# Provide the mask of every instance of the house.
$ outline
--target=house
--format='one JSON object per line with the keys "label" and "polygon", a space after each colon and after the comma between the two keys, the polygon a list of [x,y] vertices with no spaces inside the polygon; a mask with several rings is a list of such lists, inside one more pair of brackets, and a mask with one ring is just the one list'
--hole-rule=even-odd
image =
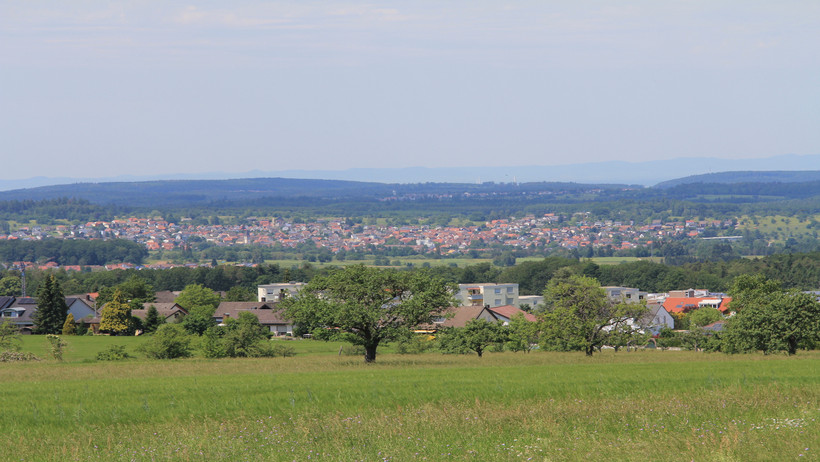
{"label": "house", "polygon": [[527,321],[536,322],[537,318],[532,314],[528,313],[513,305],[503,305],[505,306],[493,307],[486,307],[479,315],[478,319],[485,319],[491,322],[498,322],[505,326],[508,325],[513,317],[519,315],[523,315]]}
{"label": "house", "polygon": [[88,317],[93,317],[98,315],[92,305],[87,302],[85,298],[75,297],[66,297],[66,304],[68,307],[68,313],[72,314],[75,321]]}
{"label": "house", "polygon": [[659,333],[661,329],[665,328],[674,329],[674,319],[661,303],[653,303],[647,305],[648,311],[644,316],[637,320],[637,323],[640,327],[654,335]]}
{"label": "house", "polygon": [[158,303],[173,303],[178,296],[180,295],[181,291],[171,291],[165,290],[167,291],[161,291],[155,292],[155,296],[154,300]]}
{"label": "house", "polygon": [[163,303],[149,302],[143,304],[144,309],[136,310],[132,310],[131,315],[144,321],[146,317],[147,313],[151,306],[154,306],[158,312],[159,316],[164,319],[166,323],[178,322],[189,313],[186,310],[176,303]]}
{"label": "house", "polygon": [[294,326],[292,321],[283,317],[282,311],[274,302],[221,302],[214,314],[213,318],[219,325],[223,325],[230,318],[237,319],[242,312],[248,312],[254,315],[258,318],[261,325],[266,327],[269,331],[275,335],[292,335]]}
{"label": "house", "polygon": [[35,324],[35,314],[37,310],[36,300],[31,297],[11,297],[13,301],[0,311],[0,318],[4,322],[8,322],[16,325],[22,334],[32,334]]}
{"label": "house", "polygon": [[484,306],[488,305],[491,307],[507,305],[519,305],[519,285],[515,283],[478,283],[474,284],[459,284],[458,291],[455,295],[461,306]]}
{"label": "house", "polygon": [[544,297],[540,295],[520,295],[519,298],[519,305],[528,305],[534,309],[540,305],[544,304]]}
{"label": "house", "polygon": [[725,315],[731,311],[728,306],[733,298],[720,295],[707,296],[696,297],[675,297],[671,296],[666,298],[663,302],[664,308],[670,313],[687,313],[694,310],[705,307],[711,307],[719,310]]}
{"label": "house", "polygon": [[[36,299],[32,297],[0,297],[0,321],[6,321],[15,324],[23,334],[31,334],[35,326],[35,315],[38,308]],[[65,300],[67,307],[66,315],[71,314],[74,318],[76,322],[96,316],[94,308],[86,302],[84,297],[66,297]]]}
{"label": "house", "polygon": [[262,285],[258,286],[258,302],[279,302],[286,298],[295,296],[306,283],[292,281],[288,283],[278,283]]}
{"label": "house", "polygon": [[469,306],[451,307],[446,309],[440,318],[434,319],[433,326],[422,326],[418,331],[429,332],[448,327],[465,327],[470,320],[477,319],[484,319],[490,322],[498,322],[504,325],[508,325],[511,319],[518,314],[523,314],[528,321],[534,322],[537,320],[535,316],[522,310],[516,306],[510,305],[496,307]]}

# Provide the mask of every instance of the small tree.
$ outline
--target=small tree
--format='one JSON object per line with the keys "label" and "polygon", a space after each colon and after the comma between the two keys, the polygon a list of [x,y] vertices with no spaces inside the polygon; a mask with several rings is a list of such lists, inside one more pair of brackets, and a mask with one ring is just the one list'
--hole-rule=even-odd
{"label": "small tree", "polygon": [[483,352],[489,347],[493,345],[502,343],[507,339],[504,327],[494,322],[489,322],[483,319],[473,319],[468,322],[464,328],[453,328],[442,331],[437,337],[440,350],[447,353],[452,353],[463,354],[472,351],[476,353],[479,357],[483,357]]}
{"label": "small tree", "polygon": [[719,310],[711,307],[704,307],[693,311],[689,315],[689,320],[692,326],[697,327],[702,327],[717,321],[723,319],[723,316]]}
{"label": "small tree", "polygon": [[496,344],[502,344],[507,338],[505,329],[498,322],[490,322],[483,319],[474,319],[467,322],[466,326],[461,331],[465,347],[471,351],[476,352],[479,358],[483,356],[483,352],[489,347]]}
{"label": "small tree", "polygon": [[146,313],[145,319],[143,325],[145,333],[154,333],[161,324],[165,323],[165,319],[160,316],[157,309],[154,305],[150,305]]}
{"label": "small tree", "polygon": [[76,333],[76,329],[75,320],[73,314],[69,313],[66,318],[65,322],[62,329],[62,334],[65,336],[69,335],[73,335]]}
{"label": "small tree", "polygon": [[247,312],[241,312],[236,320],[232,320],[226,327],[226,333],[224,337],[225,350],[228,357],[250,357],[263,356],[259,342],[267,338],[265,327],[261,325],[258,319],[254,314]]}
{"label": "small tree", "polygon": [[131,327],[131,310],[130,305],[125,301],[122,291],[116,290],[113,295],[112,299],[103,308],[100,320],[100,330],[114,334],[122,334],[128,332]]}
{"label": "small tree", "polygon": [[14,276],[7,276],[0,279],[0,296],[16,296],[20,295],[21,291],[21,278]]}
{"label": "small tree", "polygon": [[64,347],[68,345],[57,335],[51,334],[47,334],[46,337],[47,345],[50,353],[54,359],[58,361],[62,361],[64,359],[62,358]]}
{"label": "small tree", "polygon": [[181,324],[188,333],[195,335],[201,335],[208,329],[216,324],[212,316],[201,313],[193,313],[195,314],[190,314],[184,317]]}
{"label": "small tree", "polygon": [[10,322],[0,320],[0,352],[5,351],[19,351],[21,347],[20,342],[20,335],[18,327]]}
{"label": "small tree", "polygon": [[211,290],[199,284],[192,284],[186,286],[180,294],[174,301],[186,310],[191,315],[198,314],[202,314],[209,317],[213,315],[221,300],[218,294]]}
{"label": "small tree", "polygon": [[531,351],[534,345],[538,345],[540,328],[539,323],[530,321],[522,314],[518,313],[511,318],[507,330],[508,337],[507,346],[509,350],[514,352],[523,351],[527,353]]}
{"label": "small tree", "polygon": [[37,294],[37,311],[35,314],[35,332],[41,334],[56,334],[61,332],[65,321],[68,309],[61,289],[59,283],[54,275],[49,275],[40,287]]}
{"label": "small tree", "polygon": [[148,341],[139,348],[147,357],[154,359],[170,359],[190,357],[192,355],[191,348],[191,337],[187,334],[182,326],[178,324],[165,324],[160,326],[154,334],[149,337]]}

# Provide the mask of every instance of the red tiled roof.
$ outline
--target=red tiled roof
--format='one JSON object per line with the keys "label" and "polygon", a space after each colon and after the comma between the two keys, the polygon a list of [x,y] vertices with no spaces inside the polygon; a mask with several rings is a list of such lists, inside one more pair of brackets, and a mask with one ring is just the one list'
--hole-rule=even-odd
{"label": "red tiled roof", "polygon": [[525,312],[519,308],[512,305],[505,305],[501,306],[489,308],[489,310],[502,316],[508,319],[512,319],[512,317],[518,314],[523,314],[528,321],[535,322],[538,320],[533,314]]}

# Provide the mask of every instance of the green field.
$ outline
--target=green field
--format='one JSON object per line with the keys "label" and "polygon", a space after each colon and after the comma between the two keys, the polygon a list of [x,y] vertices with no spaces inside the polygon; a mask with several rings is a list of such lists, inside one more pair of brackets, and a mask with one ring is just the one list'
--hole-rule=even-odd
{"label": "green field", "polygon": [[[115,342],[133,348],[141,339],[92,337],[71,339],[66,362],[0,363],[0,426],[5,434],[1,460],[637,460],[817,460],[820,449],[820,353],[801,353],[795,357],[754,355],[740,356],[669,351],[605,352],[590,358],[571,353],[489,353],[480,359],[474,356],[381,354],[375,364],[365,365],[359,357],[338,356],[338,344],[315,341],[290,341],[300,354],[291,358],[153,361],[138,359],[116,363],[96,363],[88,357]],[[32,349],[40,338],[26,338],[25,349]]]}

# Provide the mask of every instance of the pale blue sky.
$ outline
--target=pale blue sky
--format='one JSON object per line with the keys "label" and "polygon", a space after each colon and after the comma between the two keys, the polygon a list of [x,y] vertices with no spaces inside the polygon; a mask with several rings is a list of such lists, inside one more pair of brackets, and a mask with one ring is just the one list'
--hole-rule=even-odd
{"label": "pale blue sky", "polygon": [[641,161],[679,157],[755,158],[786,154],[820,154],[820,1],[478,1],[290,2],[64,1],[30,2],[0,0],[0,147],[3,179],[43,176],[104,177],[122,175],[364,167],[546,165],[613,160]]}

